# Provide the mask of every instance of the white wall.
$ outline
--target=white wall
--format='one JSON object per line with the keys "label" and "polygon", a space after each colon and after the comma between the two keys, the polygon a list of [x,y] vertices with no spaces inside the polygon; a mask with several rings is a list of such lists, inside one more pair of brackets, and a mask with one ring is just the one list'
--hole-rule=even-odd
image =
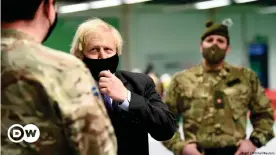
{"label": "white wall", "polygon": [[[271,14],[263,15],[256,12],[257,8],[253,7],[246,7],[238,9],[238,11],[234,8],[230,8],[220,9],[220,13],[216,14],[216,19],[221,20],[226,17],[233,18],[234,24],[230,32],[232,44],[232,54],[229,55],[228,59],[231,63],[245,65],[247,64],[248,57],[247,56],[247,51],[244,50],[245,44],[250,42],[256,35],[268,36],[269,54],[268,62],[269,68],[269,81],[271,89],[276,89],[276,68],[272,67],[276,65],[275,57],[276,59],[276,14]],[[245,35],[245,42],[242,39],[242,35]]]}
{"label": "white wall", "polygon": [[[149,61],[156,62],[156,66],[157,72],[161,73],[168,72],[174,72],[179,70],[167,70],[161,66],[164,62],[171,63],[178,61],[181,62],[181,66],[186,66],[190,64],[194,64],[200,62],[199,44],[199,40],[203,26],[199,23],[205,23],[206,15],[202,13],[190,13],[186,14],[180,13],[165,14],[159,13],[137,13],[132,20],[131,25],[131,46],[132,60],[134,60],[132,66],[144,68]],[[179,68],[180,71],[183,68]]]}
{"label": "white wall", "polygon": [[[162,11],[166,6],[156,6],[144,7],[139,5],[133,7],[130,13],[129,28],[129,34],[130,40],[124,40],[129,44],[131,68],[138,67],[144,69],[149,61],[157,64],[157,70],[159,73],[166,72],[173,72],[177,70],[170,70],[162,68],[162,63],[166,63],[181,62],[180,66],[184,68],[199,63],[201,56],[199,52],[200,35],[202,34],[205,22],[209,16],[206,12],[192,11],[183,12],[165,13]],[[251,41],[256,34],[267,35],[269,39],[270,53],[269,59],[270,81],[270,86],[272,89],[276,89],[276,70],[272,67],[276,65],[276,38],[276,15],[259,15],[254,12],[254,8],[248,7],[232,8],[223,8],[218,10],[219,12],[215,15],[215,19],[219,21],[225,18],[230,18],[233,20],[234,24],[230,30],[231,48],[231,52],[227,57],[227,61],[236,65],[247,65],[248,58],[245,43]],[[67,16],[84,16],[88,18],[93,16],[104,17],[115,17],[122,18],[122,13],[121,8],[107,8],[109,9],[94,10],[66,15]],[[172,155],[172,153],[165,148],[158,142],[149,137],[151,155]],[[275,152],[276,139],[274,138],[267,146],[258,151]],[[247,133],[251,132],[252,128],[248,127]],[[276,135],[276,123],[273,128]],[[153,59],[157,57],[161,60],[158,60]]]}
{"label": "white wall", "polygon": [[[204,29],[204,24],[209,16],[205,11],[183,11],[171,13],[166,13],[162,10],[168,6],[148,6],[136,5],[131,7],[130,15],[128,21],[128,32],[129,40],[125,40],[128,44],[130,64],[130,68],[139,68],[144,69],[149,61],[157,64],[156,69],[158,73],[162,73],[167,72],[172,73],[199,63],[201,56],[199,52],[200,35],[201,35]],[[256,13],[256,7],[241,6],[237,7],[226,7],[218,9],[215,18],[218,22],[225,18],[231,18],[234,23],[233,27],[230,29],[231,49],[232,49],[226,60],[235,65],[248,65],[248,59],[246,47],[246,43],[253,39],[256,34],[266,35],[269,39],[269,46],[270,50],[269,61],[269,79],[271,89],[276,89],[276,75],[275,69],[272,67],[276,65],[275,57],[276,59],[276,15],[260,15]],[[112,8],[98,10],[94,10],[71,14],[66,16],[82,16],[91,17],[95,16],[102,17],[115,16],[122,19],[123,13],[120,7]],[[164,67],[164,64],[171,65],[174,69]],[[123,32],[124,28],[119,31]]]}
{"label": "white wall", "polygon": [[[201,58],[199,51],[200,36],[204,29],[204,23],[209,17],[206,12],[197,12],[193,11],[169,13],[165,13],[161,11],[145,11],[137,11],[133,13],[133,17],[131,23],[131,53],[132,67],[137,67],[144,68],[148,62],[153,62],[158,65],[156,66],[157,72],[162,73],[167,72],[171,73],[177,70],[170,70],[161,66],[161,64],[180,61],[180,65],[179,69],[188,67],[199,62]],[[226,60],[235,65],[241,65],[248,66],[248,58],[246,44],[257,34],[265,35],[269,37],[270,54],[269,58],[270,74],[269,76],[270,80],[270,86],[272,89],[276,89],[276,79],[276,73],[272,66],[276,65],[276,61],[273,61],[273,57],[276,58],[276,15],[260,15],[255,12],[255,7],[238,7],[220,8],[215,16],[216,21],[221,21],[226,18],[231,18],[235,24],[230,28],[231,49],[232,49]],[[156,60],[153,58],[158,58],[162,60]]]}

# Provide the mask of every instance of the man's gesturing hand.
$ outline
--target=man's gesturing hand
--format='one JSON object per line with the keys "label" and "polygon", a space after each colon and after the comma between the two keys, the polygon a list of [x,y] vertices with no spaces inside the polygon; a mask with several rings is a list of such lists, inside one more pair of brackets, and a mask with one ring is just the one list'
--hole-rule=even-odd
{"label": "man's gesturing hand", "polygon": [[256,151],[256,146],[254,146],[250,140],[240,140],[238,143],[239,148],[238,149],[235,154],[236,155],[241,155],[245,153],[252,153]]}
{"label": "man's gesturing hand", "polygon": [[123,84],[120,79],[119,79],[109,71],[103,71],[98,75],[100,76],[99,85],[100,92],[107,95],[112,98],[112,99],[117,101],[122,102],[126,99],[127,99],[127,90]]}
{"label": "man's gesturing hand", "polygon": [[182,155],[201,155],[201,154],[197,149],[197,145],[194,143],[190,143],[192,144],[186,144],[188,145],[184,146],[182,153]]}

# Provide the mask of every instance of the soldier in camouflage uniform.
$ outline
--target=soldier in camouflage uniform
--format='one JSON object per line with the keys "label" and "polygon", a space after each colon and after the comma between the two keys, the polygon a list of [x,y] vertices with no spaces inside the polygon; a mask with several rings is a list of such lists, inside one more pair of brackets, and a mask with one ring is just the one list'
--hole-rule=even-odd
{"label": "soldier in camouflage uniform", "polygon": [[[45,47],[41,43],[50,33],[56,22],[55,8],[53,0],[2,0],[2,6],[3,12],[1,22],[1,83],[1,154],[4,155],[106,155],[116,155],[117,149],[117,143],[113,128],[101,99],[98,95],[98,89],[89,71],[80,60],[68,54]],[[26,142],[14,143],[9,140],[7,133],[9,127],[14,124],[19,124],[23,126],[27,124],[34,124],[40,129],[40,136],[37,142],[31,143]]]}
{"label": "soldier in camouflage uniform", "polygon": [[[224,59],[229,50],[229,44],[228,27],[223,24],[216,24],[212,22],[207,22],[205,31],[201,37],[201,52],[203,56],[203,60],[201,64],[186,70],[176,73],[173,77],[164,100],[175,114],[183,116],[183,127],[185,140],[181,140],[179,132],[169,141],[165,141],[163,144],[177,155],[198,155],[202,154],[209,155],[240,155],[242,152],[247,153],[253,152],[259,147],[263,146],[274,137],[272,128],[273,122],[272,110],[270,102],[264,94],[264,90],[261,86],[256,74],[251,69],[240,67],[235,67],[225,62]],[[249,140],[246,140],[246,124],[248,111],[251,111],[250,120],[254,128]]]}

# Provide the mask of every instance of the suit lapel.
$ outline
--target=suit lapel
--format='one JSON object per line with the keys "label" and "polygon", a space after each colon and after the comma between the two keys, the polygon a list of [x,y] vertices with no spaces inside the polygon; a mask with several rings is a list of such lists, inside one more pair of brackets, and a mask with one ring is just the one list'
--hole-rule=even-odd
{"label": "suit lapel", "polygon": [[133,89],[132,86],[128,83],[127,79],[124,77],[120,71],[119,71],[115,73],[115,76],[120,79],[126,88],[130,91],[134,90]]}

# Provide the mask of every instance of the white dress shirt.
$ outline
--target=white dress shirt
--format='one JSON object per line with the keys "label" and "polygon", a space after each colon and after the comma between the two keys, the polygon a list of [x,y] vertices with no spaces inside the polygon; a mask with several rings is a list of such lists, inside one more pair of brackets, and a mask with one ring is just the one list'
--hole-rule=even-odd
{"label": "white dress shirt", "polygon": [[[131,103],[129,103],[131,99],[131,93],[132,92],[128,91],[127,99],[125,99],[123,103],[118,105],[119,107],[126,111],[128,111],[129,107],[129,104]],[[111,103],[110,101],[111,105],[112,103],[112,99],[110,98]],[[112,108],[112,105],[111,106]]]}

